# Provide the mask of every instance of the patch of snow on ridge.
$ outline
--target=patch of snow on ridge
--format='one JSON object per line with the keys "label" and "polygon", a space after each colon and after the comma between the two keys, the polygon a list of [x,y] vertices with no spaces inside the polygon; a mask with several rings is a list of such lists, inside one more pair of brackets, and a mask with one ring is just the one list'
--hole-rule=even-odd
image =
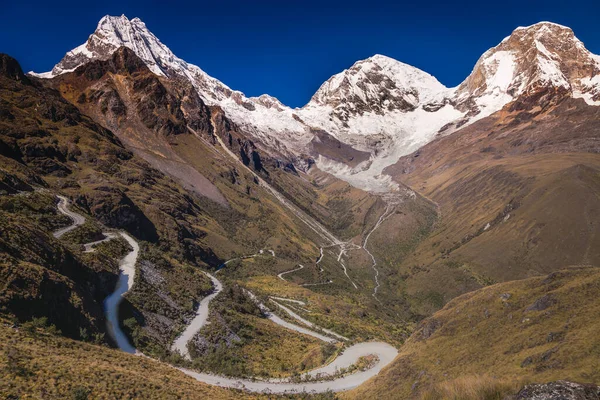
{"label": "patch of snow on ridge", "polygon": [[515,31],[522,30],[529,30],[534,28],[547,29],[552,26],[557,27],[563,29],[568,29],[568,30],[572,29],[568,27],[560,24],[548,21],[540,21],[540,22],[527,26],[520,26],[516,28],[515,27]]}
{"label": "patch of snow on ridge", "polygon": [[[583,78],[580,80],[580,84],[587,92],[575,91],[573,93],[573,98],[583,98],[588,105],[596,106],[600,106],[600,74],[590,78]],[[592,99],[595,95],[599,99],[597,100]]]}
{"label": "patch of snow on ridge", "polygon": [[486,83],[487,88],[483,94],[474,99],[480,111],[477,115],[470,120],[471,123],[488,116],[497,111],[514,99],[507,92],[515,77],[516,65],[514,56],[510,51],[498,51],[483,59],[483,65],[487,76]]}
{"label": "patch of snow on ridge", "polygon": [[560,69],[560,60],[557,60],[557,56],[549,52],[543,44],[539,41],[535,39],[535,45],[539,52],[537,60],[540,71],[539,72],[538,80],[544,83],[550,83],[557,87],[563,87],[569,89],[571,86]]}
{"label": "patch of snow on ridge", "polygon": [[485,63],[488,70],[493,70],[494,72],[491,78],[487,82],[491,88],[506,91],[509,87],[513,80],[515,67],[514,55],[508,51],[499,51],[487,59]]}
{"label": "patch of snow on ridge", "polygon": [[294,149],[300,150],[305,148],[313,137],[305,132],[307,129],[305,125],[293,117],[294,111],[288,107],[268,106],[257,100],[252,101],[252,111],[239,104],[231,97],[220,102],[220,106],[226,111],[227,116],[237,124],[247,130],[253,135],[268,144],[281,151],[287,150],[288,152]]}
{"label": "patch of snow on ridge", "polygon": [[39,78],[46,79],[50,79],[54,77],[56,75],[53,75],[52,71],[42,72],[44,73],[39,73],[32,71],[30,71],[26,74]]}
{"label": "patch of snow on ridge", "polygon": [[[321,155],[316,159],[317,166],[322,170],[335,176],[349,183],[353,186],[370,192],[379,193],[384,193],[392,191],[398,191],[399,185],[393,181],[389,175],[381,174],[375,176],[373,171],[369,170],[368,166],[374,159],[372,158],[356,167],[352,168],[347,165],[330,159]],[[364,165],[364,169],[359,168]]]}

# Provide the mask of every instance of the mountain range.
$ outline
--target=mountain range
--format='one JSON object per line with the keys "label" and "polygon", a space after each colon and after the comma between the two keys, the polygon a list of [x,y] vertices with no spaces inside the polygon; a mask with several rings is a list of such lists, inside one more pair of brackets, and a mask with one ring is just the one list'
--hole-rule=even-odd
{"label": "mountain range", "polygon": [[[547,22],[519,28],[480,57],[469,76],[455,88],[447,88],[430,74],[381,54],[358,62],[324,82],[304,107],[292,109],[268,94],[249,98],[174,55],[139,19],[106,15],[85,43],[68,52],[50,72],[24,74],[16,59],[0,55],[0,305],[1,334],[6,361],[0,392],[8,397],[28,395],[46,398],[174,398],[295,397],[334,398],[534,398],[527,393],[598,393],[598,309],[600,245],[600,56],[590,53],[569,27]],[[95,380],[91,360],[95,360],[102,377]],[[120,303],[110,312],[107,299],[116,297]],[[111,347],[145,356],[124,355]]]}
{"label": "mountain range", "polygon": [[[69,52],[51,71],[36,76],[50,78],[72,71],[91,60],[107,59],[120,46],[128,47],[158,76],[182,78],[190,82],[207,105],[221,107],[229,118],[252,136],[254,142],[294,162],[298,168],[307,169],[307,158],[313,157],[320,168],[367,190],[386,191],[390,183],[381,173],[386,166],[432,140],[439,134],[445,135],[498,111],[517,98],[542,96],[542,91],[552,90],[583,99],[590,105],[600,105],[600,57],[589,52],[569,28],[556,24],[545,22],[517,29],[499,44],[482,55],[469,76],[457,88],[447,88],[426,72],[382,55],[377,55],[357,62],[347,70],[333,76],[323,84],[304,107],[295,109],[285,106],[275,98],[266,94],[255,98],[249,98],[174,55],[146,26],[141,20],[107,16],[100,21],[96,30],[85,43]],[[348,161],[331,154],[321,154],[314,147],[314,141],[320,141],[318,132],[323,132],[359,151],[369,153]]]}

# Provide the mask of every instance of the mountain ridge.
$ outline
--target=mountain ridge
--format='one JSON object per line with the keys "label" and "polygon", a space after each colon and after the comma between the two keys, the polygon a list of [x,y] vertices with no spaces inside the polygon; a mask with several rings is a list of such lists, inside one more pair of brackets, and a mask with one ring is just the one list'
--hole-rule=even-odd
{"label": "mountain ridge", "polygon": [[[180,63],[184,66],[199,70],[206,76],[219,84],[215,94],[225,93],[228,95],[254,101],[267,98],[281,106],[294,111],[302,110],[313,102],[322,103],[323,92],[326,84],[343,75],[354,68],[364,64],[372,63],[379,66],[383,63],[388,65],[395,64],[402,69],[410,69],[423,76],[433,79],[439,86],[438,90],[442,91],[457,89],[467,85],[472,73],[468,76],[457,86],[448,88],[437,80],[434,76],[416,67],[382,54],[375,54],[368,58],[356,61],[352,66],[332,76],[324,82],[307,103],[301,107],[289,107],[274,96],[266,93],[253,97],[248,97],[242,92],[231,88],[219,80],[211,77],[197,66],[188,63],[178,58],[149,30],[141,19],[137,17],[130,20],[124,15],[117,17],[106,15],[99,22],[95,32],[88,39],[85,43],[66,53],[65,57],[51,71],[43,73],[36,73],[30,70],[29,74],[39,77],[49,78],[74,70],[74,63],[80,64],[85,61],[80,58],[92,59],[108,57],[110,52],[114,51],[121,46],[129,47],[148,64],[150,69],[157,75],[166,76],[166,71],[173,68],[173,64]],[[569,27],[549,21],[542,21],[528,26],[520,26],[516,28],[496,46],[491,48],[482,55],[480,59],[484,57],[491,51],[509,42],[512,37],[524,31],[538,33],[549,28],[554,31],[558,30],[569,32],[576,45],[589,53],[596,62],[600,61],[600,56],[590,53]],[[148,36],[152,39],[150,45],[146,40],[147,48],[142,48],[138,42],[143,39],[140,35]],[[101,49],[98,42],[111,45]],[[538,41],[544,35],[536,35]],[[476,64],[473,73],[478,68]]]}

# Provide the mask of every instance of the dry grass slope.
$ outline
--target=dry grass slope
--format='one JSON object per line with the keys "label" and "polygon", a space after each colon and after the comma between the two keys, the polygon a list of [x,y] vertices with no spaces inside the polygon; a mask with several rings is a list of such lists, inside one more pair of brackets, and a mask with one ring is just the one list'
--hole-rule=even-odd
{"label": "dry grass slope", "polygon": [[[574,267],[545,276],[493,285],[458,297],[428,319],[424,320],[402,349],[397,359],[376,378],[343,397],[350,398],[410,399],[422,395],[426,398],[443,398],[438,393],[485,391],[511,392],[514,388],[509,382],[544,382],[563,379],[579,382],[600,383],[600,322],[597,317],[600,313],[600,268]],[[474,398],[466,395],[453,398]]]}
{"label": "dry grass slope", "polygon": [[[0,324],[0,397],[4,398],[85,399],[113,399],[117,398],[148,399],[237,399],[243,394],[232,391],[213,387],[200,383],[167,365],[143,358],[129,355],[119,351],[67,339],[47,333],[38,328],[33,333],[25,332],[22,326],[18,328],[12,327],[10,322],[2,320]],[[245,393],[244,398],[256,398]]]}

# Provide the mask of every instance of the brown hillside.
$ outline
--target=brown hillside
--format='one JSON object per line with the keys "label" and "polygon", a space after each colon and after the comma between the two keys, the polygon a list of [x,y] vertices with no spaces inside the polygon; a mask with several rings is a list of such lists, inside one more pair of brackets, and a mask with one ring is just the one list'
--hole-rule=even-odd
{"label": "brown hillside", "polygon": [[401,265],[402,280],[406,282],[407,292],[415,298],[414,306],[421,314],[428,314],[458,294],[493,283],[548,273],[569,264],[600,265],[600,145],[600,108],[588,106],[581,100],[564,98],[559,101],[555,99],[542,108],[528,103],[526,99],[508,106],[502,111],[448,136],[439,138],[386,170],[396,178],[421,193],[437,205],[441,216],[434,231]]}
{"label": "brown hillside", "polygon": [[423,321],[402,348],[397,359],[378,376],[359,388],[341,396],[345,398],[414,399],[433,391],[437,386],[454,384],[462,388],[467,379],[473,387],[490,385],[500,391],[498,399],[514,393],[526,382],[546,382],[559,379],[596,383],[600,382],[600,370],[597,365],[600,354],[600,338],[597,333],[600,328],[600,323],[596,317],[600,312],[600,270],[596,268],[571,268],[540,277],[494,285],[461,296],[451,301],[440,311]]}

